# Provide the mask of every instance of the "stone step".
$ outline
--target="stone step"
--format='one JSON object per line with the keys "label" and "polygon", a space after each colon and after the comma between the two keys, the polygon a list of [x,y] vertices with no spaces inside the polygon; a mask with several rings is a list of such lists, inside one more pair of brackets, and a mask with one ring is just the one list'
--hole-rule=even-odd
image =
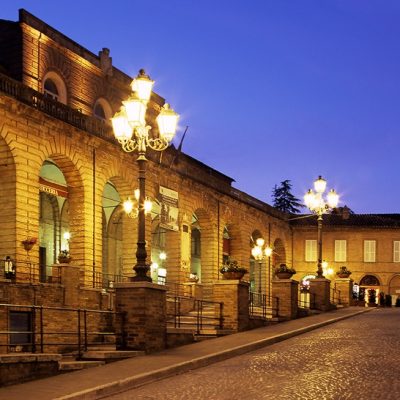
{"label": "stone step", "polygon": [[92,360],[105,361],[106,363],[123,359],[135,357],[144,355],[146,353],[143,351],[120,351],[116,350],[110,351],[96,350],[94,351],[88,351],[83,354],[82,360]]}
{"label": "stone step", "polygon": [[65,371],[63,372],[72,371],[86,369],[88,368],[100,366],[105,364],[105,361],[80,361],[73,360],[69,361],[59,361],[59,371]]}

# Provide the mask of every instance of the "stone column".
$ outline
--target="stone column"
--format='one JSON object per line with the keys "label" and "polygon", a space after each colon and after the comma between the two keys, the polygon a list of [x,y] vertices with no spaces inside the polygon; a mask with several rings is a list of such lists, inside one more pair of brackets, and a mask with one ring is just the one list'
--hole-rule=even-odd
{"label": "stone column", "polygon": [[351,305],[352,300],[353,284],[353,280],[350,278],[336,278],[334,282],[335,286],[335,290],[340,291],[340,304],[347,307]]}
{"label": "stone column", "polygon": [[54,280],[60,278],[60,282],[64,287],[64,305],[72,307],[79,307],[80,303],[79,295],[80,279],[80,267],[64,263],[53,265],[52,270],[52,275]]}
{"label": "stone column", "polygon": [[158,351],[166,348],[166,287],[148,282],[115,283],[116,301],[115,299],[116,311],[125,313],[123,330],[124,340],[119,340],[119,347],[132,350],[140,350],[148,352]]}
{"label": "stone column", "polygon": [[298,281],[290,279],[274,279],[272,282],[272,296],[278,298],[279,302],[278,317],[289,320],[297,318],[298,310]]}
{"label": "stone column", "polygon": [[331,281],[325,278],[316,278],[310,280],[310,304],[311,308],[323,311],[327,311],[331,309],[330,298],[330,283]]}
{"label": "stone column", "polygon": [[219,302],[223,302],[223,315],[224,319],[223,328],[238,331],[242,331],[247,329],[249,325],[249,283],[238,280],[221,280],[217,281],[214,281],[214,301]]}

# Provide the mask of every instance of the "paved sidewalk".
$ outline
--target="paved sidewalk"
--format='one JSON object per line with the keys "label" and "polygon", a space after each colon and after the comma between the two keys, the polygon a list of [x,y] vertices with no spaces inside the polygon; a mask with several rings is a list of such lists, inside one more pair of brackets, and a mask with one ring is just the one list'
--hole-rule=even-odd
{"label": "paved sidewalk", "polygon": [[99,399],[118,392],[136,387],[149,382],[201,367],[232,357],[243,354],[338,321],[371,310],[367,308],[349,307],[313,316],[281,323],[231,335],[188,345],[148,355],[125,360],[86,370],[78,371],[0,389],[0,400],[62,400],[79,399],[86,400]]}

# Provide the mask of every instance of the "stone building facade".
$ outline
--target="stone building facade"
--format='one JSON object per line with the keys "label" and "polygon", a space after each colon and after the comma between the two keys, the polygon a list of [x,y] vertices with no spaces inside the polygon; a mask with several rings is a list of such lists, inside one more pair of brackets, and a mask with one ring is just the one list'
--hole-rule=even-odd
{"label": "stone building facade", "polygon": [[[137,221],[123,213],[122,202],[133,195],[138,175],[136,155],[124,153],[113,136],[109,120],[130,93],[131,77],[113,66],[109,50],[104,48],[96,55],[24,10],[20,10],[18,22],[0,20],[0,209],[2,213],[2,228],[0,232],[0,257],[4,273],[8,256],[15,268],[15,282],[48,283],[55,279],[53,267],[61,250],[69,250],[73,266],[79,268],[81,286],[97,288],[97,283],[133,275],[137,237]],[[222,278],[219,270],[223,260],[230,257],[249,269],[250,290],[270,294],[274,266],[285,263],[297,269],[295,279],[300,280],[316,271],[316,259],[306,256],[306,241],[313,252],[316,236],[316,225],[314,219],[291,221],[289,216],[233,187],[232,179],[170,146],[162,155],[148,152],[147,194],[154,202],[153,212],[147,218],[146,233],[149,262],[166,268],[168,283],[186,283],[191,273],[197,273],[206,298],[212,298],[212,283]],[[325,219],[323,254],[334,269],[347,264],[358,284],[373,282],[371,276],[376,278],[382,291],[394,294],[400,287],[400,233],[398,216],[367,216],[351,215],[347,220],[335,215]],[[259,236],[275,249],[272,258],[257,264],[251,257],[251,247]],[[165,99],[153,92],[145,119],[157,136],[155,119]],[[166,192],[173,201],[176,209],[171,220],[163,220]],[[364,261],[364,251],[371,257],[376,248],[376,261]],[[161,251],[167,254],[166,261],[159,258]],[[29,239],[34,242],[30,250],[26,250]]]}
{"label": "stone building facade", "polygon": [[[327,262],[326,275],[328,279],[333,279],[341,266],[345,266],[352,272],[351,277],[355,283],[366,290],[373,289],[386,294],[395,295],[400,294],[400,219],[398,214],[351,214],[344,209],[344,213],[337,213],[324,216],[322,239],[323,246],[322,253],[323,260]],[[316,252],[316,241],[315,216],[314,218],[294,220],[291,224],[293,229],[293,262],[296,267],[299,279],[315,274]]]}
{"label": "stone building facade", "polygon": [[[71,264],[80,267],[82,284],[90,287],[99,276],[132,275],[137,241],[137,222],[122,211],[121,201],[133,196],[138,174],[135,154],[124,153],[113,136],[108,120],[119,108],[122,100],[129,97],[131,78],[113,66],[108,50],[104,49],[95,55],[22,9],[18,22],[0,21],[0,62],[2,66],[0,102],[0,207],[3,213],[3,228],[0,233],[0,257],[10,256],[16,268],[16,281],[47,282],[53,278],[53,267],[61,250],[68,249],[72,258]],[[266,287],[266,280],[272,278],[264,263],[261,270],[251,262],[251,241],[262,235],[279,249],[274,262],[292,263],[291,232],[286,216],[268,205],[232,187],[232,179],[171,147],[161,155],[148,153],[146,194],[155,201],[154,212],[147,217],[146,235],[148,244],[149,263],[158,257],[161,250],[168,254],[164,262],[168,282],[186,282],[191,272],[197,272],[206,296],[211,296],[213,290],[207,287],[220,278],[219,268],[224,258],[229,256],[250,269],[253,286]],[[166,188],[177,198],[178,212],[174,226],[163,225],[161,219],[163,200],[161,193]],[[165,100],[153,92],[146,119],[156,135],[155,117]],[[33,238],[38,240],[28,252],[23,242]]]}

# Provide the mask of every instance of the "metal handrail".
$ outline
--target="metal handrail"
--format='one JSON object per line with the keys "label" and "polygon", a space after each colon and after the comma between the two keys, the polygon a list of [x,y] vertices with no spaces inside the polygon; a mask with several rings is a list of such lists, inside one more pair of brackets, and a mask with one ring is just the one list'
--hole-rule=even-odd
{"label": "metal handrail", "polygon": [[[174,302],[173,314],[169,314],[168,317],[173,324],[175,328],[181,328],[185,325],[182,321],[183,316],[187,315],[187,313],[183,313],[182,301],[193,301],[193,306],[191,311],[195,313],[194,320],[195,318],[195,330],[198,335],[205,325],[208,323],[217,322],[217,329],[223,329],[223,323],[224,319],[223,314],[223,302],[217,302],[197,299],[179,296],[172,296],[167,294],[167,299]],[[215,314],[213,316],[209,316],[204,313],[206,307],[213,309]],[[194,323],[188,323],[191,325]]]}
{"label": "metal handrail", "polygon": [[119,274],[114,274],[99,272],[94,271],[93,274],[91,283],[86,282],[88,285],[94,288],[103,289],[108,289],[113,288],[114,284],[117,283],[124,282],[128,282],[131,276]]}
{"label": "metal handrail", "polygon": [[249,315],[252,317],[258,317],[266,320],[280,316],[279,315],[279,298],[274,296],[269,296],[265,294],[261,293],[253,292],[249,292]]}
{"label": "metal handrail", "polygon": [[[0,347],[6,347],[8,352],[17,346],[24,346],[25,350],[34,353],[43,353],[47,347],[69,348],[69,351],[77,351],[79,359],[83,356],[83,352],[87,350],[89,345],[96,345],[105,344],[106,337],[114,337],[124,348],[124,313],[112,311],[44,306],[13,304],[0,304],[0,309],[5,307],[7,314],[11,311],[25,311],[30,313],[30,329],[22,331],[6,329],[0,331],[0,341]],[[61,329],[49,329],[45,323],[46,318],[54,318],[49,316],[51,312],[65,313],[69,324],[70,330]],[[28,342],[11,343],[11,335],[27,335]],[[93,321],[95,315],[100,316],[96,325],[91,329],[88,322],[89,318]],[[109,317],[118,320],[111,324],[105,319]],[[98,329],[103,325],[105,329]],[[74,318],[76,325],[74,330]],[[107,328],[111,325],[111,329]],[[1,339],[5,336],[5,340]],[[69,315],[66,313],[73,313]]]}

